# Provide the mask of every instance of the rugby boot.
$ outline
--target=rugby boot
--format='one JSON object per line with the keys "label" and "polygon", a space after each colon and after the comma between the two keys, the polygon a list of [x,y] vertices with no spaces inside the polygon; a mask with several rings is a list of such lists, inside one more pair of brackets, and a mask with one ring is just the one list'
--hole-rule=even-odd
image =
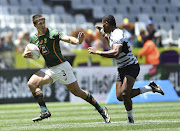
{"label": "rugby boot", "polygon": [[134,122],[133,118],[129,117],[127,117],[126,123],[129,124],[135,123]]}
{"label": "rugby boot", "polygon": [[110,117],[108,113],[108,111],[106,107],[103,107],[103,111],[104,112],[100,113],[103,118],[104,118],[105,122],[106,123],[110,123]]}
{"label": "rugby boot", "polygon": [[33,119],[31,120],[35,122],[37,121],[37,122],[42,120],[51,116],[51,113],[48,111],[44,112],[40,112],[40,115],[37,117]]}
{"label": "rugby boot", "polygon": [[160,95],[164,95],[164,93],[161,87],[157,85],[154,81],[150,81],[148,85],[149,86],[152,88],[152,92],[155,93],[156,92],[162,94]]}

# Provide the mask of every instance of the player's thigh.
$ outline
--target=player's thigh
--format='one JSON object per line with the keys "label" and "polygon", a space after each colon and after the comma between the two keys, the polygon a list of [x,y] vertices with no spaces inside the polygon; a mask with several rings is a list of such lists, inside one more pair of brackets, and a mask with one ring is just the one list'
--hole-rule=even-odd
{"label": "player's thigh", "polygon": [[116,96],[118,100],[123,101],[122,92],[121,90],[122,82],[118,81],[116,83]]}
{"label": "player's thigh", "polygon": [[53,82],[52,78],[43,72],[41,71],[37,71],[36,73],[32,75],[28,82],[28,85],[32,86],[32,85],[36,86],[40,86],[51,83]]}
{"label": "player's thigh", "polygon": [[135,80],[135,78],[129,75],[125,75],[124,80],[123,78],[123,83],[121,89],[121,93],[129,93],[130,94],[134,84]]}
{"label": "player's thigh", "polygon": [[121,92],[121,90],[122,82],[116,82],[116,96],[118,96]]}

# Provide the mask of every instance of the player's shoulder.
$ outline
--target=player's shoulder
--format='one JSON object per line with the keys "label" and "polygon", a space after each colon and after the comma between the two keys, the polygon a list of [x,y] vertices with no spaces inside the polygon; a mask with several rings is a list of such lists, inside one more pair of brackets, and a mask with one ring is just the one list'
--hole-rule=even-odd
{"label": "player's shoulder", "polygon": [[111,33],[111,37],[114,39],[119,39],[123,37],[123,30],[122,30],[118,28],[117,28]]}
{"label": "player's shoulder", "polygon": [[54,29],[48,28],[49,32],[49,37],[51,38],[55,38],[62,39],[60,38],[64,37],[65,34],[64,33]]}
{"label": "player's shoulder", "polygon": [[30,37],[30,43],[35,43],[38,39],[38,34],[37,33],[33,35]]}
{"label": "player's shoulder", "polygon": [[38,34],[36,33],[32,35],[31,38],[37,38],[38,36]]}
{"label": "player's shoulder", "polygon": [[122,30],[118,28],[117,28],[111,33],[115,36],[119,36],[119,34],[123,34],[123,30]]}
{"label": "player's shoulder", "polygon": [[59,31],[54,29],[48,28],[49,33],[53,35],[57,35],[59,32]]}

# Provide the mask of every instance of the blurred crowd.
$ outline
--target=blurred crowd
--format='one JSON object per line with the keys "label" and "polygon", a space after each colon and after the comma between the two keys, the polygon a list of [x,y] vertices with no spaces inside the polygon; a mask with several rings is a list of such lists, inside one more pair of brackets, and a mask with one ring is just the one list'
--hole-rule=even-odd
{"label": "blurred crowd", "polygon": [[[10,32],[0,34],[0,51],[2,52],[6,51],[10,51],[23,52],[26,46],[29,42],[30,38],[30,32],[27,30],[23,30],[25,31],[21,31],[16,34],[13,34],[12,31],[8,31]],[[15,37],[13,35],[17,35],[16,37],[18,38],[16,39],[12,39]]]}
{"label": "blurred crowd", "polygon": [[[153,21],[150,20],[147,22],[146,29],[143,29],[139,30],[139,35],[135,35],[135,28],[134,23],[129,22],[128,18],[124,18],[123,23],[117,25],[117,27],[124,30],[127,38],[129,39],[130,44],[132,48],[143,47],[144,44],[146,40],[151,40],[155,43],[156,47],[163,47],[162,41],[161,34],[160,32],[156,31]],[[29,41],[30,36],[30,32],[27,30],[23,31],[21,31],[16,34],[13,34],[10,30],[8,33],[4,34],[5,33],[0,34],[0,51],[11,51],[22,52]],[[86,49],[91,46],[98,48],[102,48],[104,50],[108,50],[108,45],[107,41],[103,38],[99,32],[100,31],[94,31],[90,29],[89,30],[77,29],[79,30],[72,31],[71,35],[77,37],[78,32],[81,31],[85,32],[85,39],[82,45],[76,46],[67,45],[63,44],[63,46],[70,48]],[[17,36],[12,36],[15,35]],[[15,38],[17,39],[12,39]]]}
{"label": "blurred crowd", "polygon": [[[155,26],[152,20],[148,20],[146,25],[145,28],[139,30],[138,35],[135,34],[135,24],[130,22],[128,18],[124,18],[123,21],[123,23],[117,25],[117,27],[123,30],[124,30],[125,34],[129,41],[131,48],[141,48],[141,49],[138,54],[141,59],[144,55],[146,59],[146,64],[152,64],[156,65],[160,63],[159,57],[160,59],[160,54],[158,48],[161,47],[167,46],[169,44],[164,45],[162,42],[162,38],[161,33],[160,31],[155,29]],[[84,49],[88,49],[86,48],[91,47],[100,48],[104,50],[108,50],[109,48],[107,41],[103,38],[99,32],[99,31],[94,32],[91,30],[84,31],[85,30],[81,29],[79,30],[73,31],[71,35],[77,38],[78,32],[82,31],[86,32],[85,33],[85,39],[82,45],[78,45],[78,48],[77,46],[74,48]],[[70,48],[72,48],[72,46],[70,45],[71,47],[67,46]]]}
{"label": "blurred crowd", "polygon": [[[117,27],[123,30],[124,30],[125,34],[128,39],[131,46],[131,48],[139,48],[143,47],[144,43],[148,40],[150,40],[154,43],[157,48],[167,46],[162,43],[162,39],[161,32],[155,29],[155,28],[154,24],[152,20],[148,20],[147,23],[146,28],[144,29],[140,29],[139,31],[139,35],[136,35],[135,32],[135,27],[134,23],[129,22],[128,18],[124,18],[124,19],[122,24],[118,24]],[[103,48],[101,49],[106,50],[110,47],[108,47],[108,43],[106,41],[101,35],[98,31],[93,32],[92,30],[88,30],[86,31],[82,29],[80,29],[75,31],[74,31],[70,34],[73,36],[77,37],[78,32],[80,31],[84,31],[85,33],[86,34],[84,43],[79,47],[77,48],[84,48],[86,49],[91,46],[98,48]]]}
{"label": "blurred crowd", "polygon": [[[128,18],[124,18],[122,23],[118,24],[117,27],[123,30],[124,30],[125,34],[129,41],[131,48],[142,48],[140,52],[139,53],[140,59],[143,55],[146,56],[146,64],[159,64],[159,56],[160,56],[159,52],[157,48],[167,46],[167,43],[165,46],[164,43],[163,45],[161,32],[156,29],[154,24],[152,20],[148,20],[146,24],[145,28],[141,29],[140,28],[138,33],[136,32],[135,34],[135,24],[130,22]],[[10,31],[5,34],[4,33],[0,34],[0,49],[1,53],[5,51],[19,52],[23,52],[26,46],[29,42],[31,32],[27,30],[23,30],[25,31],[21,31],[16,34],[14,34]],[[89,47],[93,47],[104,50],[108,50],[109,48],[108,42],[103,38],[98,30],[94,30],[96,31],[90,29],[86,30],[82,29],[77,29],[70,34],[71,36],[78,37],[78,32],[82,31],[85,33],[85,37],[84,42],[80,45],[74,45],[68,44],[64,42],[61,42],[61,46],[65,47],[69,49],[86,49]],[[17,36],[12,36],[15,35]],[[17,39],[12,39],[15,38]]]}

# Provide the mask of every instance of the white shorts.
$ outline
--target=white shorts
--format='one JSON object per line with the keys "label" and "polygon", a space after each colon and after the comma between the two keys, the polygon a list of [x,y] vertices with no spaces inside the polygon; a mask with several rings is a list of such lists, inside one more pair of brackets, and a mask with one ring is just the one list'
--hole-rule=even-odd
{"label": "white shorts", "polygon": [[47,67],[44,69],[39,70],[41,71],[48,75],[53,79],[53,83],[57,80],[61,83],[66,84],[64,85],[70,84],[76,81],[76,78],[73,72],[73,68],[72,67],[68,61],[64,62],[56,66],[50,67],[49,68]]}

